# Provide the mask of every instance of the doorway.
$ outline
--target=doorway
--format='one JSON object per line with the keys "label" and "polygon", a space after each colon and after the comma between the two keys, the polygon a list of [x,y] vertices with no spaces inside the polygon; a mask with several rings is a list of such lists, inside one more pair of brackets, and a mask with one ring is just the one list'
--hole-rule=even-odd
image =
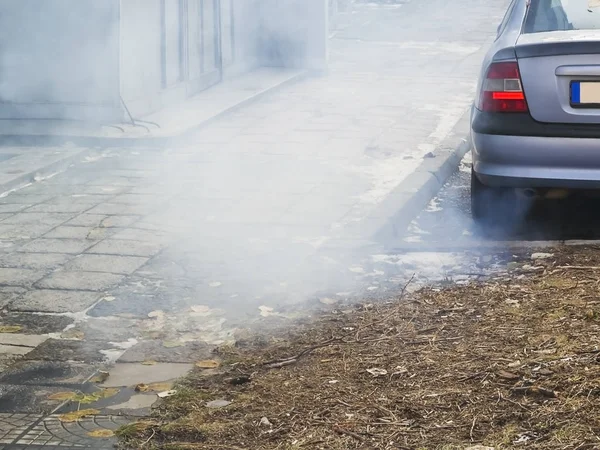
{"label": "doorway", "polygon": [[188,27],[187,25],[188,58],[187,76],[188,80],[188,95],[193,95],[208,88],[221,81],[222,77],[222,70],[220,46],[220,0],[188,0],[187,5]]}
{"label": "doorway", "polygon": [[235,62],[234,0],[162,0],[162,69],[163,89],[185,86],[187,96],[192,96],[220,82],[223,77],[223,71]]}

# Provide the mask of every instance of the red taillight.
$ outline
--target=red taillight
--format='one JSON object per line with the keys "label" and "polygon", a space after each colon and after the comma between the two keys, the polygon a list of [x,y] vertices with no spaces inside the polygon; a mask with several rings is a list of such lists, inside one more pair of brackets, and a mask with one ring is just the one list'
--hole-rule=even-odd
{"label": "red taillight", "polygon": [[489,68],[483,84],[479,102],[479,109],[486,112],[528,112],[528,107],[522,87],[521,79],[517,62],[500,62],[498,63],[493,63]]}

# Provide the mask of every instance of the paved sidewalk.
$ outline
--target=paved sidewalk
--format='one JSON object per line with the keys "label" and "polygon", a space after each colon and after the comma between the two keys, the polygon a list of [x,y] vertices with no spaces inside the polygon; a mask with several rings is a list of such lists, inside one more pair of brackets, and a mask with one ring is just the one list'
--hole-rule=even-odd
{"label": "paved sidewalk", "polygon": [[[344,236],[347,230],[369,216],[379,203],[447,137],[471,102],[480,59],[509,0],[456,1],[414,0],[396,8],[360,7],[340,17],[341,27],[333,39],[330,75],[296,84],[217,121],[172,149],[124,148],[87,150],[84,159],[61,174],[0,197],[0,370],[0,443],[76,442],[66,437],[76,433],[85,442],[87,431],[65,431],[50,414],[61,404],[59,391],[99,389],[86,381],[100,367],[116,361],[106,386],[123,388],[112,400],[103,399],[94,406],[102,413],[80,427],[117,428],[110,417],[118,412],[146,414],[157,395],[132,391],[131,384],[164,380],[184,374],[195,361],[210,357],[213,346],[231,339],[235,330],[257,320],[290,320],[301,302],[320,307],[365,294],[376,295],[387,285],[403,284],[409,269],[381,258],[348,259],[341,248],[323,253],[327,243]],[[13,417],[16,412],[26,414],[24,426]]]}

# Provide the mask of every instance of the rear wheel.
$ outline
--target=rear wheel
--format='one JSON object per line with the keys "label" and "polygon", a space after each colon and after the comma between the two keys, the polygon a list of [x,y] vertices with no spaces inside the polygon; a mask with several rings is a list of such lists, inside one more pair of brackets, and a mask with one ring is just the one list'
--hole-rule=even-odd
{"label": "rear wheel", "polygon": [[476,223],[487,226],[504,228],[508,226],[514,226],[522,222],[529,208],[531,201],[527,199],[519,197],[514,189],[490,187],[483,184],[477,177],[473,169],[471,172],[471,208],[472,216]]}

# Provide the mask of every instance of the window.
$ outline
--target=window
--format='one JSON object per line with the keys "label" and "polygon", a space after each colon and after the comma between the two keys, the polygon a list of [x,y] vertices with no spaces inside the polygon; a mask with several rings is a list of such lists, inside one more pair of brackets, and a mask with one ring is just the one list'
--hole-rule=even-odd
{"label": "window", "polygon": [[516,3],[517,3],[517,0],[512,0],[511,4],[510,4],[504,17],[497,30],[497,38],[500,36],[506,27],[511,16]]}
{"label": "window", "polygon": [[572,30],[591,30],[600,29],[600,1],[596,0],[532,0],[531,6],[529,11],[524,30],[525,33],[531,33]]}

